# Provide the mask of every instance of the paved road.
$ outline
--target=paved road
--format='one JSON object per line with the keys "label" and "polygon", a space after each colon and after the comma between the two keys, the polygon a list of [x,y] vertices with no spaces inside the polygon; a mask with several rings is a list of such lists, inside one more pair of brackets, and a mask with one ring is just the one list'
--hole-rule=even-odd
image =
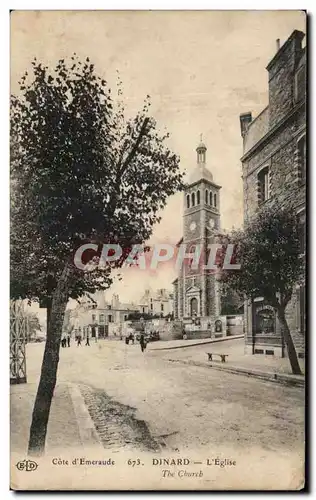
{"label": "paved road", "polygon": [[[220,447],[237,448],[241,451],[257,448],[269,452],[303,454],[304,428],[304,392],[302,388],[290,387],[201,367],[184,365],[167,361],[165,351],[148,351],[142,354],[139,345],[130,345],[117,341],[100,341],[88,347],[79,347],[73,346],[61,350],[58,378],[58,383],[69,382],[79,383],[89,403],[96,393],[99,403],[94,405],[100,425],[100,416],[107,415],[107,406],[110,397],[116,423],[124,426],[139,419],[142,425],[145,421],[149,448],[158,443],[171,451],[206,448],[213,449]],[[38,377],[43,349],[43,344],[28,345],[28,370],[30,378]],[[120,420],[122,413],[127,412],[130,418],[128,422]],[[138,439],[136,430],[133,440]]]}

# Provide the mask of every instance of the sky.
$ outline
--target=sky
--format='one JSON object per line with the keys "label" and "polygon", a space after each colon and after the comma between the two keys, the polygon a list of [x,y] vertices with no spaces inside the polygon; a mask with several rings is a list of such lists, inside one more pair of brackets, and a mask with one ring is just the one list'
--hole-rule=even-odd
{"label": "sky", "polygon": [[[180,168],[188,174],[196,167],[196,147],[202,132],[207,149],[207,167],[211,170],[215,182],[221,186],[221,227],[228,230],[242,225],[243,212],[241,169],[242,143],[239,124],[239,114],[250,110],[255,117],[268,103],[268,74],[265,68],[276,52],[276,39],[280,38],[281,46],[294,29],[305,31],[305,14],[299,11],[31,11],[14,11],[11,15],[11,92],[17,92],[19,79],[35,57],[52,68],[60,58],[70,58],[74,52],[82,59],[88,56],[95,65],[96,72],[107,80],[111,88],[115,87],[118,71],[122,80],[127,114],[134,115],[141,108],[148,93],[151,97],[151,114],[156,118],[159,129],[170,132],[169,146],[180,156]],[[108,294],[119,293],[121,301],[138,300],[146,287],[171,289],[176,272],[171,266],[161,266],[155,274],[137,270],[124,271],[122,282],[115,281]],[[162,220],[154,229],[151,241],[176,243],[182,236],[182,212],[183,194],[179,193],[170,198],[162,214]]]}

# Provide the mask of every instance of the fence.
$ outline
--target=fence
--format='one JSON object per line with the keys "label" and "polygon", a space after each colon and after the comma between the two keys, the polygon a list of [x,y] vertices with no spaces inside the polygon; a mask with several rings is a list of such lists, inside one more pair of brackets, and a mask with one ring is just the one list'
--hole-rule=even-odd
{"label": "fence", "polygon": [[25,349],[27,330],[27,321],[24,313],[23,302],[21,301],[11,301],[10,304],[10,384],[15,384],[26,383],[27,380],[26,375],[26,362]]}

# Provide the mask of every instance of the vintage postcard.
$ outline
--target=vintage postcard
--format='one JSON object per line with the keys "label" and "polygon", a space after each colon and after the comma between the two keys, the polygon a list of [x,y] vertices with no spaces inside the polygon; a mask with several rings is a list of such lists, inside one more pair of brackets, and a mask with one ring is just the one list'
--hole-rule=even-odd
{"label": "vintage postcard", "polygon": [[197,490],[302,490],[305,486],[305,322],[306,92],[306,11],[21,11],[11,11],[11,103],[10,107],[11,241],[10,349],[11,489],[18,490]]}

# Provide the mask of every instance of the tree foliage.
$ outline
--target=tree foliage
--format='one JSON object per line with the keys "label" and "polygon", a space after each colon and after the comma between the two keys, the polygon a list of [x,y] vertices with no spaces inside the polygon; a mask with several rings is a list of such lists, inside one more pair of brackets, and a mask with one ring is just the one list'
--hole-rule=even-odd
{"label": "tree foliage", "polygon": [[[169,134],[161,134],[157,129],[155,120],[148,115],[150,103],[147,98],[141,111],[132,119],[125,119],[122,103],[116,106],[106,81],[96,75],[94,66],[88,59],[82,63],[73,55],[70,65],[61,59],[53,71],[33,60],[33,78],[25,74],[20,81],[20,94],[11,99],[11,160],[12,180],[11,239],[11,298],[40,299],[52,295],[66,260],[71,264],[74,253],[80,245],[87,242],[102,243],[117,242],[127,249],[134,243],[142,243],[150,237],[154,224],[160,221],[159,212],[165,205],[168,197],[182,188],[182,176],[179,171],[179,158],[165,146]],[[80,274],[74,268],[69,293],[74,298],[81,296],[85,291],[93,292],[97,289],[107,288],[111,282],[110,269]]]}
{"label": "tree foliage", "polygon": [[251,299],[261,296],[270,304],[275,307],[280,301],[286,306],[292,296],[293,286],[304,277],[304,261],[301,257],[301,230],[296,213],[291,207],[283,209],[269,206],[259,212],[255,218],[248,224],[244,231],[236,231],[230,235],[230,240],[236,244],[236,259],[241,266],[240,271],[222,270],[221,275],[221,280],[226,287],[236,291],[242,298],[246,296]]}
{"label": "tree foliage", "polygon": [[161,318],[161,314],[143,313],[136,311],[135,312],[130,312],[127,318],[128,321],[138,321],[141,319],[146,320],[150,320],[154,319]]}
{"label": "tree foliage", "polygon": [[231,290],[238,293],[240,297],[252,300],[258,297],[263,297],[266,303],[272,306],[276,312],[284,335],[293,372],[300,373],[298,362],[294,346],[288,326],[285,313],[286,307],[291,299],[294,286],[304,280],[304,263],[302,243],[302,229],[294,208],[289,205],[282,208],[273,203],[265,207],[256,214],[243,231],[236,231],[226,239],[235,244],[235,259],[241,266],[240,270],[221,270],[220,279],[224,290]]}
{"label": "tree foliage", "polygon": [[38,316],[35,312],[28,311],[23,312],[25,313],[27,324],[27,341],[29,341],[36,338],[37,334],[41,331],[41,327]]}
{"label": "tree foliage", "polygon": [[[167,146],[168,135],[158,131],[156,121],[149,114],[149,98],[145,100],[144,107],[132,119],[126,119],[122,102],[117,105],[105,80],[97,75],[88,57],[83,63],[74,55],[69,63],[61,59],[53,70],[34,60],[32,64],[32,76],[25,73],[20,82],[20,93],[11,99],[11,165],[12,187],[11,222],[11,299],[45,300],[48,310],[47,337],[39,385],[35,402],[30,433],[29,454],[43,454],[50,408],[56,382],[61,335],[65,310],[69,297],[77,298],[85,294],[108,288],[112,282],[110,265],[88,272],[77,269],[74,264],[75,251],[84,243],[95,243],[101,248],[102,244],[112,242],[120,244],[124,251],[121,259],[112,265],[120,267],[132,244],[142,244],[150,237],[154,224],[160,221],[159,211],[166,205],[168,197],[183,187],[178,158]],[[86,265],[96,255],[85,252]]]}

